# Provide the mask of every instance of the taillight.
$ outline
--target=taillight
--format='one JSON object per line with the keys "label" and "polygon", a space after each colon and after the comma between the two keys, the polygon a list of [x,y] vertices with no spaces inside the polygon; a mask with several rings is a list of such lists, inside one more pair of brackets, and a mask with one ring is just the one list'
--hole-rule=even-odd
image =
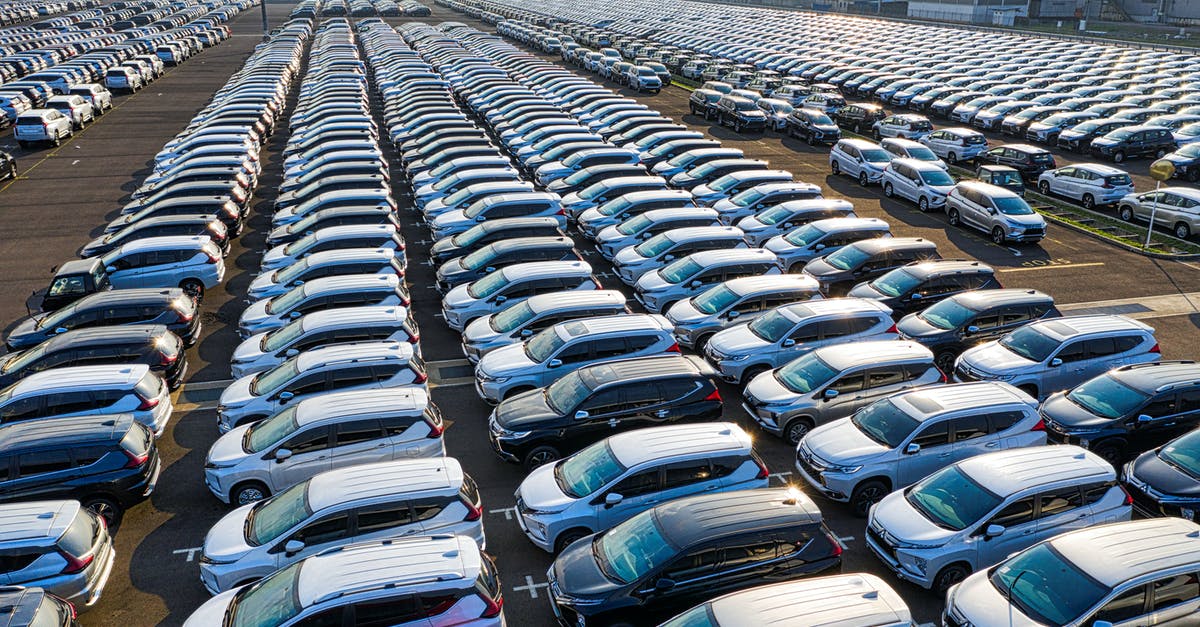
{"label": "taillight", "polygon": [[680,353],[681,351],[679,346],[677,342],[672,344],[669,348],[667,348],[665,352],[672,353]]}
{"label": "taillight", "polygon": [[1160,345],[1157,343],[1147,352],[1157,354],[1161,354]]}
{"label": "taillight", "polygon": [[1117,486],[1121,489],[1125,496],[1125,505],[1129,506],[1133,505],[1133,497],[1124,486]]}
{"label": "taillight", "polygon": [[160,400],[156,397],[148,399],[139,397],[141,399],[141,403],[137,409],[140,410],[147,410],[155,408],[159,404]]}
{"label": "taillight", "polygon": [[427,436],[427,438],[437,438],[442,436],[445,430],[445,426],[443,422],[438,422],[428,421],[430,432]]}
{"label": "taillight", "polygon": [[557,213],[556,215],[565,216],[566,216],[566,213],[564,208],[560,208]]}
{"label": "taillight", "polygon": [[148,450],[140,455],[135,455],[127,450],[122,450],[128,458],[127,462],[124,466],[124,468],[138,468],[145,464],[150,459],[150,453]]}
{"label": "taillight", "polygon": [[[94,555],[90,555],[80,558],[69,554],[64,551],[59,550],[60,555],[68,562],[60,574],[75,574],[82,571],[94,561]],[[103,517],[97,517],[102,521]]]}
{"label": "taillight", "polygon": [[1039,417],[1039,421],[1031,428],[1031,431],[1036,432],[1040,431],[1042,432],[1046,431],[1046,425],[1044,419],[1040,418]]}
{"label": "taillight", "polygon": [[594,284],[596,289],[599,290],[603,289],[603,286],[599,279],[593,275],[592,277],[591,275],[591,280]]}
{"label": "taillight", "polygon": [[208,259],[207,263],[212,264],[217,263],[220,259],[220,255],[209,251],[204,252],[206,253]]}
{"label": "taillight", "polygon": [[414,379],[414,383],[425,383],[428,378],[427,373],[418,371]]}
{"label": "taillight", "polygon": [[165,352],[161,352],[159,359],[159,366],[168,366],[174,363],[178,360],[179,353],[171,354]]}
{"label": "taillight", "polygon": [[420,342],[420,337],[421,336],[413,334],[415,335],[410,335],[407,341],[412,344],[416,344]]}
{"label": "taillight", "polygon": [[186,313],[182,311],[177,310],[176,313],[178,317],[178,322],[183,323],[187,323],[191,321],[194,317],[194,313]]}
{"label": "taillight", "polygon": [[890,334],[899,334],[897,325],[894,322],[890,327],[885,333]]}
{"label": "taillight", "polygon": [[948,375],[939,369],[938,371],[941,376],[941,383],[947,383],[949,382]]}
{"label": "taillight", "polygon": [[499,595],[494,599],[493,599],[486,595],[481,595],[481,598],[485,601],[486,606],[481,618],[493,618],[500,615],[503,605],[503,596]]}
{"label": "taillight", "polygon": [[465,498],[462,501],[468,510],[468,514],[464,517],[463,521],[478,521],[482,516],[482,509],[480,505],[475,504],[468,502]]}
{"label": "taillight", "polygon": [[702,400],[707,401],[721,402],[722,400],[720,394],[719,389],[716,388]]}
{"label": "taillight", "polygon": [[753,460],[758,467],[759,471],[755,479],[768,479],[770,475],[770,472],[764,461],[760,459],[757,455],[753,455]]}
{"label": "taillight", "polygon": [[842,545],[834,535],[830,532],[826,531],[826,535],[828,539],[829,539],[833,546],[833,552],[832,557],[839,557],[843,553],[843,549]]}

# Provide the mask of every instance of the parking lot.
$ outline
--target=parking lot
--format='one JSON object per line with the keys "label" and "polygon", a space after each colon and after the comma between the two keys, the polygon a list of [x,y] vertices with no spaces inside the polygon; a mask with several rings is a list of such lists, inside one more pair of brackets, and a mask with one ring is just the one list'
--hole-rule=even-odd
{"label": "parking lot", "polygon": [[[233,37],[176,68],[141,92],[118,98],[111,113],[58,148],[19,149],[9,134],[0,138],[0,145],[18,158],[20,178],[0,185],[3,229],[0,239],[0,276],[6,277],[6,298],[0,305],[0,320],[15,321],[26,315],[25,299],[48,283],[52,267],[68,259],[112,217],[148,171],[147,160],[184,126],[241,64],[261,38],[257,7],[231,21]],[[877,185],[865,189],[849,178],[831,176],[827,151],[775,133],[740,135],[688,113],[688,90],[672,86],[653,96],[626,92],[676,120],[822,188],[826,197],[850,200],[859,216],[888,219],[896,235],[925,237],[936,242],[943,257],[977,259],[995,267],[1004,286],[1037,289],[1054,296],[1062,311],[1070,313],[1121,313],[1154,326],[1166,359],[1200,359],[1200,261],[1158,260],[1122,250],[1070,229],[1051,227],[1048,237],[1036,246],[997,246],[981,234],[947,226],[944,214],[922,214],[912,205],[884,198]],[[175,418],[158,444],[166,466],[153,498],[128,512],[117,534],[118,563],[101,601],[80,619],[84,625],[178,625],[209,596],[198,581],[197,552],[210,525],[229,509],[213,498],[202,482],[203,457],[216,436],[214,407],[220,391],[229,380],[228,359],[239,340],[234,332],[247,285],[257,270],[282,165],[276,153],[285,137],[278,133],[266,152],[253,218],[227,258],[230,273],[220,289],[208,292],[204,305],[204,338],[189,352],[192,373],[177,399]],[[475,395],[471,365],[463,358],[458,335],[443,324],[428,255],[429,234],[405,199],[399,168],[392,170],[408,245],[409,282],[434,399],[448,420],[447,447],[479,485],[483,498],[489,552],[496,557],[504,587],[505,615],[510,625],[552,625],[546,579],[550,556],[529,544],[515,522],[513,492],[525,474],[519,467],[502,462],[491,452],[486,434],[489,406]],[[942,605],[936,596],[899,582],[868,552],[863,539],[863,524],[843,506],[816,499],[845,548],[843,572],[871,571],[894,583],[921,622],[936,621]],[[725,418],[747,427],[778,485],[792,483],[793,449],[756,429],[737,404],[738,390],[725,387]],[[425,22],[460,21],[489,32],[494,28],[438,6]],[[1152,189],[1145,159],[1127,164],[1139,191]],[[595,253],[587,257],[607,287],[622,287]],[[267,6],[272,26],[287,18],[290,3],[272,3]],[[1060,165],[1080,160],[1077,156],[1056,154]]]}

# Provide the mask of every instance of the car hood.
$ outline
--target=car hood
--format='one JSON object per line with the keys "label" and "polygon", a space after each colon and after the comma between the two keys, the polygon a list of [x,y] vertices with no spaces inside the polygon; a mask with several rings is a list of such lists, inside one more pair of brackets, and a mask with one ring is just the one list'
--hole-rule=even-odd
{"label": "car hood", "polygon": [[1170,465],[1158,456],[1157,451],[1148,451],[1135,459],[1131,465],[1131,474],[1137,479],[1148,484],[1156,491],[1167,495],[1200,498],[1200,480]]}
{"label": "car hood", "polygon": [[923,545],[940,545],[950,540],[957,532],[937,526],[912,506],[905,497],[904,491],[900,490],[887,495],[876,505],[871,514],[871,520],[868,524],[879,523],[888,534],[903,543],[913,543]]}
{"label": "car hood", "polygon": [[947,335],[953,332],[935,326],[919,318],[916,313],[905,315],[897,324],[897,330],[903,335],[911,338],[930,339],[942,335]]}
{"label": "car hood", "polygon": [[251,393],[250,388],[255,375],[249,375],[235,380],[224,389],[220,396],[219,404],[228,407],[238,407],[246,404],[256,397]]}
{"label": "car hood", "polygon": [[221,593],[207,600],[198,608],[190,614],[184,623],[184,627],[209,627],[223,624],[225,615],[234,596],[241,588],[235,588]]}
{"label": "car hood", "polygon": [[[978,627],[1044,627],[1041,623],[1035,622],[1009,603],[990,581],[987,571],[981,571],[960,583],[948,597],[949,604],[966,619],[966,623]],[[969,602],[964,606],[963,601]]]}
{"label": "car hood", "polygon": [[495,377],[508,375],[521,372],[528,372],[541,365],[532,361],[525,353],[523,342],[497,348],[481,357],[475,369],[478,375]]}
{"label": "car hood", "polygon": [[965,351],[960,358],[963,363],[968,364],[973,368],[987,373],[1000,374],[1034,367],[1037,363],[1020,356],[999,345],[998,342],[992,341]]}
{"label": "car hood", "polygon": [[708,314],[700,311],[695,307],[690,299],[684,299],[674,304],[665,314],[667,318],[674,324],[692,323],[701,321],[715,317],[715,314]]}
{"label": "car hood", "polygon": [[205,538],[203,552],[205,556],[219,562],[231,562],[243,556],[253,548],[246,543],[244,528],[248,514],[256,504],[252,503],[239,507],[225,515],[212,526]]}
{"label": "car hood", "polygon": [[743,231],[750,231],[761,230],[769,227],[774,229],[778,225],[767,225],[758,220],[757,217],[752,215],[743,218],[737,222],[736,226]]}
{"label": "car hood", "polygon": [[641,255],[631,246],[620,250],[613,258],[613,265],[639,265],[651,261]]}
{"label": "car hood", "polygon": [[1044,226],[1045,222],[1041,215],[1034,213],[1033,214],[1019,215],[1004,215],[1003,218],[1007,222],[1025,227],[1038,226]]}
{"label": "car hood", "polygon": [[448,211],[437,216],[431,221],[431,227],[435,230],[440,230],[471,222],[471,219],[464,215],[464,210],[458,209]]}
{"label": "car hood", "polygon": [[889,301],[895,300],[895,297],[888,296],[882,293],[873,287],[867,282],[856,284],[847,294],[848,297],[870,299],[874,300]]}
{"label": "car hood", "polygon": [[712,207],[719,212],[728,212],[735,211],[742,208],[735,203],[732,199],[724,198],[712,204]]}
{"label": "car hood", "polygon": [[1086,136],[1088,133],[1083,132],[1074,130],[1067,129],[1060,132],[1060,139],[1072,139]]}
{"label": "car hood", "polygon": [[729,355],[752,354],[766,349],[772,345],[752,333],[748,328],[748,324],[739,324],[717,332],[709,339],[708,346],[722,354]]}
{"label": "car hood", "polygon": [[1067,398],[1066,392],[1058,392],[1049,396],[1041,406],[1041,412],[1053,422],[1068,429],[1101,427],[1113,421],[1113,419],[1096,415]]}
{"label": "car hood", "polygon": [[843,418],[811,430],[802,441],[817,458],[838,465],[855,465],[889,451],[887,447],[869,438],[856,427],[849,418]]}
{"label": "car hood", "polygon": [[489,320],[491,316],[484,316],[471,321],[465,328],[462,334],[463,341],[468,344],[488,342],[500,337],[501,334],[492,329]]}
{"label": "car hood", "polygon": [[582,597],[605,596],[619,588],[619,585],[612,582],[601,572],[593,554],[592,541],[576,542],[563,551],[554,562],[551,569],[560,590],[567,595]]}
{"label": "car hood", "polygon": [[256,359],[260,357],[264,354],[261,347],[266,332],[253,335],[240,343],[236,348],[232,356],[232,360],[237,361],[248,362]]}
{"label": "car hood", "polygon": [[27,317],[20,322],[13,330],[9,332],[7,338],[9,342],[19,341],[31,336],[36,336],[42,332],[37,327],[38,317]]}
{"label": "car hood", "polygon": [[674,284],[669,283],[664,279],[655,271],[649,271],[638,278],[635,286],[637,290],[644,292],[651,292],[665,289]]}
{"label": "car hood", "polygon": [[795,399],[799,396],[787,388],[774,377],[773,371],[768,371],[760,374],[751,380],[745,387],[744,396],[752,397],[760,402],[768,404],[790,401]]}
{"label": "car hood", "polygon": [[469,306],[478,301],[468,293],[470,283],[456,286],[447,292],[443,299],[443,308],[451,309]]}
{"label": "car hood", "polygon": [[551,463],[537,467],[522,481],[518,489],[517,494],[524,504],[530,508],[544,512],[559,512],[575,502],[573,498],[563,493],[556,482],[553,472],[557,464]]}
{"label": "car hood", "polygon": [[274,271],[265,271],[254,278],[251,282],[248,288],[248,292],[256,292],[265,290],[277,284],[274,278]]}
{"label": "car hood", "polygon": [[1098,137],[1092,141],[1093,146],[1114,146],[1120,144],[1119,140],[1103,137]]}
{"label": "car hood", "polygon": [[284,265],[284,261],[290,257],[284,250],[286,245],[281,244],[270,249],[264,254],[261,262],[263,269],[271,268]]}
{"label": "car hood", "polygon": [[268,299],[263,299],[250,304],[243,312],[240,317],[240,322],[252,324],[265,321],[273,316],[267,312]]}
{"label": "car hood", "polygon": [[845,271],[832,266],[822,258],[817,258],[808,262],[803,269],[804,273],[818,278],[824,276],[840,274]]}
{"label": "car hood", "polygon": [[509,431],[523,431],[542,426],[557,420],[561,417],[550,408],[541,389],[536,389],[519,394],[504,400],[495,409],[494,416],[498,425]]}
{"label": "car hood", "polygon": [[702,197],[723,196],[723,194],[714,190],[706,184],[702,184],[692,188],[691,193],[698,198]]}
{"label": "car hood", "polygon": [[206,461],[221,466],[228,466],[241,461],[249,455],[242,447],[242,442],[246,433],[252,425],[242,425],[219,437],[211,446],[207,455]]}

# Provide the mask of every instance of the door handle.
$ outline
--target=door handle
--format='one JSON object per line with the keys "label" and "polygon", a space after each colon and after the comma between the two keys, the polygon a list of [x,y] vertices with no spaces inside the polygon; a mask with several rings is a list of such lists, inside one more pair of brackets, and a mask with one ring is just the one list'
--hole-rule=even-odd
{"label": "door handle", "polygon": [[985,445],[986,448],[995,448],[999,446],[999,442],[990,442],[986,444]]}
{"label": "door handle", "polygon": [[720,486],[716,485],[712,485],[705,488],[705,491],[711,491],[716,489]]}
{"label": "door handle", "polygon": [[951,456],[951,453],[947,452],[946,453],[942,453],[938,455],[938,458],[947,458]]}

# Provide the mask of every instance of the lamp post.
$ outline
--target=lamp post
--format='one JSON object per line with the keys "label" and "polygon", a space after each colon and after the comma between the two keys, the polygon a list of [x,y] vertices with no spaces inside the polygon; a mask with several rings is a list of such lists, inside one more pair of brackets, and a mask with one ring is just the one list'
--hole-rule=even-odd
{"label": "lamp post", "polygon": [[262,27],[264,39],[268,36],[269,30],[268,18],[267,13],[267,0],[261,0],[260,5],[261,11]]}
{"label": "lamp post", "polygon": [[1162,182],[1170,179],[1175,173],[1175,166],[1173,162],[1165,159],[1158,159],[1149,166],[1150,176],[1156,180],[1156,185],[1155,194],[1151,203],[1151,209],[1147,234],[1143,247],[1143,249],[1149,248],[1150,244],[1155,222],[1158,199],[1158,191],[1160,190]]}

